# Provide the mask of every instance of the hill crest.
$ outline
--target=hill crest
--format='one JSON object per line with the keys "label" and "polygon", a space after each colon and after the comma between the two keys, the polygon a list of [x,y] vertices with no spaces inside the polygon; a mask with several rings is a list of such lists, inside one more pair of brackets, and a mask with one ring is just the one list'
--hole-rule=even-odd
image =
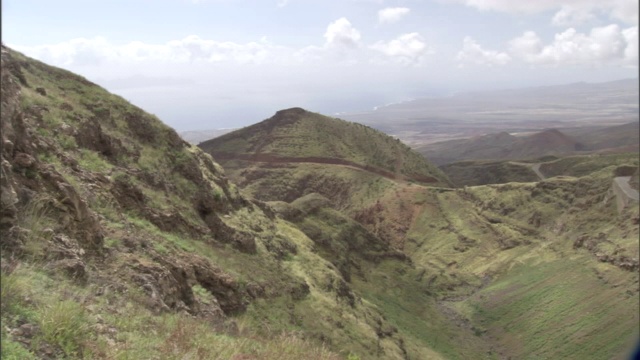
{"label": "hill crest", "polygon": [[448,180],[444,174],[420,155],[398,140],[370,127],[314,113],[298,107],[277,111],[271,118],[199,144],[201,148],[223,163],[234,159],[258,162],[297,163],[304,162],[350,166],[376,173],[393,179],[413,181],[432,184],[449,185]]}

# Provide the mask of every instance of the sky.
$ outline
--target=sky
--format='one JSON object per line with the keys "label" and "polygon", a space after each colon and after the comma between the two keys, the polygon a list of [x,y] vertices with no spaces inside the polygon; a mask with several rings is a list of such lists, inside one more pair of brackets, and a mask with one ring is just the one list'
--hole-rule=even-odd
{"label": "sky", "polygon": [[154,114],[178,131],[242,127],[266,119],[278,110],[297,106],[328,115],[369,110],[377,106],[421,97],[444,96],[459,92],[561,84],[583,81],[599,82],[638,77],[638,0],[252,0],[2,0],[2,42],[12,48],[49,64],[70,70],[81,75]]}

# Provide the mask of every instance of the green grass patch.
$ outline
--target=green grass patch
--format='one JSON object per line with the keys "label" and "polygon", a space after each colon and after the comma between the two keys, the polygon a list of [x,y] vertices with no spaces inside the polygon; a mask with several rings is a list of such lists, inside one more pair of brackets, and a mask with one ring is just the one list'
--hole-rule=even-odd
{"label": "green grass patch", "polygon": [[[596,277],[584,260],[566,260],[517,266],[491,286],[484,289],[467,301],[474,310],[472,320],[500,339],[500,343],[509,350],[510,355],[519,358],[567,358],[596,359],[613,358],[626,354],[631,341],[637,336],[638,310],[632,303],[638,298],[625,297],[623,289],[614,289]],[[611,267],[608,271],[614,272],[621,271]]]}

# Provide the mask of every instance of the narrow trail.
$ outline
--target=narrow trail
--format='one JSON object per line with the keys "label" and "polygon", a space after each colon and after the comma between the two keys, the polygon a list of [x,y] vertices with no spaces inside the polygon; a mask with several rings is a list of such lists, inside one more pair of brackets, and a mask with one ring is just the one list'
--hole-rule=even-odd
{"label": "narrow trail", "polygon": [[546,179],[546,175],[545,177],[540,170],[541,163],[536,163],[531,165],[531,168],[541,180],[542,180]]}
{"label": "narrow trail", "polygon": [[[629,182],[631,178],[630,176],[626,176],[622,177],[616,177],[614,180],[614,187],[616,187],[630,200],[639,201],[640,199],[639,192],[636,190],[630,187]],[[616,194],[620,194],[617,191]]]}
{"label": "narrow trail", "polygon": [[520,162],[510,161],[509,163],[511,164],[528,167],[537,175],[540,180],[545,180],[546,176],[540,171],[540,167],[543,163],[524,163]]}
{"label": "narrow trail", "polygon": [[[621,197],[625,197],[627,201],[640,201],[640,196],[638,191],[632,188],[629,184],[631,178],[629,175],[624,177],[618,177],[614,178],[612,186],[619,191],[615,191],[616,196]],[[540,180],[545,180],[546,177],[540,170],[542,163],[526,163],[510,161],[511,164],[529,167],[536,173]]]}

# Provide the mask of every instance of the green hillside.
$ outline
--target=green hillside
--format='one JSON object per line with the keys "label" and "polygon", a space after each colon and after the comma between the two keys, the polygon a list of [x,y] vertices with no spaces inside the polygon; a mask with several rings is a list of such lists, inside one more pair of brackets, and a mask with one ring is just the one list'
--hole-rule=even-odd
{"label": "green hillside", "polygon": [[2,359],[608,359],[623,358],[638,335],[639,208],[634,201],[621,208],[612,185],[615,177],[629,174],[637,187],[637,157],[622,155],[548,161],[548,180],[452,188],[445,175],[398,141],[369,128],[296,109],[283,110],[270,119],[200,145],[215,156],[185,142],[156,117],[72,73],[46,65],[2,47],[2,73],[0,212]]}
{"label": "green hillside", "polygon": [[447,179],[437,168],[429,163],[420,155],[398,140],[372,128],[363,125],[325,116],[298,108],[278,111],[272,118],[199,144],[201,148],[223,163],[230,159],[237,159],[270,162],[304,162],[325,163],[358,167],[370,171],[379,173],[384,176],[425,183],[440,184],[447,184]]}
{"label": "green hillside", "polygon": [[529,167],[512,163],[508,161],[492,161],[473,160],[469,161],[462,161],[440,166],[443,171],[456,186],[469,186],[515,182],[530,182],[539,180],[538,176]]}
{"label": "green hillside", "polygon": [[[2,267],[2,359],[59,358],[162,359],[207,358],[218,359],[245,358],[278,359],[403,358],[405,354],[436,353],[424,343],[413,344],[411,349],[404,349],[405,332],[393,328],[379,308],[356,293],[339,267],[330,263],[338,254],[317,254],[315,242],[293,223],[279,218],[269,205],[245,198],[210,156],[181,140],[174,131],[149,114],[73,73],[45,65],[2,47],[2,210],[0,219]],[[389,246],[370,233],[361,240],[381,244],[377,252],[386,253]],[[372,270],[380,266],[375,258],[361,260]],[[401,259],[389,258],[388,262],[406,267]]]}
{"label": "green hillside", "polygon": [[[445,169],[466,188],[455,189],[408,182],[375,173],[333,164],[291,161],[269,162],[268,158],[231,156],[213,149],[212,155],[221,159],[231,178],[249,195],[267,201],[275,201],[282,208],[307,203],[320,193],[323,205],[345,215],[410,259],[412,268],[403,270],[391,265],[378,282],[364,281],[358,275],[352,278],[353,288],[379,307],[398,329],[406,331],[405,343],[424,343],[446,358],[613,358],[625,355],[637,334],[638,311],[634,306],[638,291],[638,244],[637,203],[618,214],[615,196],[611,190],[613,180],[622,164],[637,165],[633,155],[604,156],[588,160],[540,159],[544,168],[557,163],[558,170],[547,175],[560,177],[541,181],[528,163],[476,161],[449,165]],[[317,235],[340,226],[311,222],[316,213],[305,210],[299,226]],[[409,274],[417,283],[411,286],[400,278],[393,278],[394,283],[387,283],[384,276],[394,272]],[[241,131],[207,143],[215,149],[225,148]],[[574,172],[578,163],[590,171]],[[350,272],[363,267],[342,265]],[[331,243],[330,237],[322,237],[321,243]],[[459,343],[469,344],[467,348],[452,346]],[[330,155],[315,152],[313,156],[326,157]],[[591,291],[597,291],[601,296],[590,296]],[[471,186],[479,182],[493,185]],[[456,332],[448,333],[452,323]],[[276,124],[271,133],[279,133]]]}

